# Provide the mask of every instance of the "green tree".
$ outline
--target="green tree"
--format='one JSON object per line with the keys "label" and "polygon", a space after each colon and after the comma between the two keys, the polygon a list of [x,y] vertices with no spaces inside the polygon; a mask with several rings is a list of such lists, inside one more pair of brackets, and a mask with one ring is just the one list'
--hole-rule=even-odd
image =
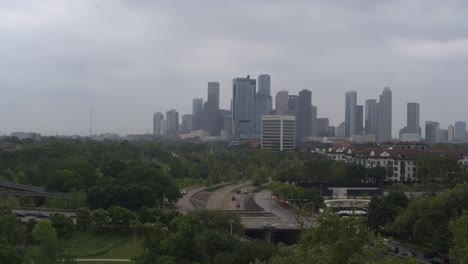
{"label": "green tree", "polygon": [[10,207],[20,207],[20,203],[16,197],[12,196],[8,196],[6,199],[5,204]]}
{"label": "green tree", "polygon": [[82,208],[78,208],[76,212],[76,219],[78,228],[82,230],[87,230],[91,224],[92,220],[91,211],[86,207],[80,207]]}
{"label": "green tree", "polygon": [[463,179],[464,174],[460,166],[458,163],[457,159],[446,157],[437,156],[435,157],[422,157],[417,159],[418,175],[418,179],[424,184],[429,187],[430,192],[433,194],[440,188],[442,184],[453,184],[460,183]]}
{"label": "green tree", "polygon": [[94,229],[95,230],[99,232],[105,232],[110,230],[111,226],[111,219],[107,210],[101,209],[96,209],[92,214],[92,225]]}
{"label": "green tree", "polygon": [[70,237],[73,231],[75,231],[75,226],[72,219],[63,214],[58,213],[54,213],[50,215],[50,220],[52,224],[52,225],[56,231],[57,235],[60,236]]}
{"label": "green tree", "polygon": [[465,210],[461,216],[456,220],[452,220],[450,223],[449,228],[453,236],[453,246],[450,250],[450,257],[454,260],[458,261],[458,263],[468,263],[468,210]]}
{"label": "green tree", "polygon": [[112,206],[114,207],[109,208],[108,212],[110,219],[110,223],[113,229],[114,230],[118,232],[125,232],[130,231],[131,227],[130,223],[134,220],[135,220],[135,215],[129,210],[125,208],[117,206]]}
{"label": "green tree", "polygon": [[68,192],[73,188],[79,189],[83,189],[84,188],[84,184],[80,176],[77,172],[73,170],[64,169],[60,169],[54,172],[54,173],[47,184],[47,189],[55,191],[64,192]]}
{"label": "green tree", "polygon": [[379,226],[384,227],[392,223],[401,211],[405,209],[408,205],[409,201],[407,197],[404,193],[398,193],[391,192],[387,196],[377,197],[373,197],[369,203],[368,218],[368,226],[378,230]]}
{"label": "green tree", "polygon": [[57,256],[59,251],[57,235],[55,230],[50,221],[40,221],[35,226],[32,233],[34,240],[38,242],[38,245],[33,247],[31,254],[31,258],[35,263],[40,264],[44,264],[57,263]]}
{"label": "green tree", "polygon": [[0,208],[0,237],[6,240],[6,242],[12,245],[18,245],[23,244],[26,238],[25,229],[21,222],[11,211],[8,207],[2,206]]}
{"label": "green tree", "polygon": [[4,238],[0,238],[0,263],[11,264],[18,264],[22,263],[23,258],[19,251],[11,244],[7,242]]}
{"label": "green tree", "polygon": [[325,213],[319,217],[317,227],[303,231],[300,246],[297,250],[282,252],[277,256],[273,258],[272,263],[276,264],[291,263],[335,263],[339,264],[354,263],[363,263],[366,258],[366,248],[370,245],[373,240],[373,236],[364,224],[364,220],[359,219],[352,217],[344,219],[340,219],[337,215]]}

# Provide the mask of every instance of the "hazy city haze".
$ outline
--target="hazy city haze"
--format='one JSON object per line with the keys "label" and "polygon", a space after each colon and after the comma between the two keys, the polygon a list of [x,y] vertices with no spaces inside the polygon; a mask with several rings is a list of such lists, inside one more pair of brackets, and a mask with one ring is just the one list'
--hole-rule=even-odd
{"label": "hazy city haze", "polygon": [[406,125],[407,102],[419,102],[421,126],[428,120],[438,121],[442,129],[459,120],[468,121],[466,101],[468,97],[468,1],[351,1],[269,1],[76,1],[50,0],[36,1],[0,0],[0,130],[3,134],[15,131],[35,131],[45,134],[89,134],[89,108],[93,106],[93,132],[143,133],[152,131],[153,113],[175,109],[182,115],[192,113],[192,99],[206,97],[207,82],[220,82],[220,108],[228,110],[232,96],[232,80],[237,77],[256,76],[265,73],[271,75],[271,96],[284,89],[295,95],[304,88],[312,91],[312,104],[318,107],[318,117],[329,117],[331,125],[338,126],[345,118],[345,93],[352,90],[357,92],[357,105],[363,105],[366,99],[378,99],[385,86],[390,87],[393,97],[393,136],[397,137],[399,129]]}

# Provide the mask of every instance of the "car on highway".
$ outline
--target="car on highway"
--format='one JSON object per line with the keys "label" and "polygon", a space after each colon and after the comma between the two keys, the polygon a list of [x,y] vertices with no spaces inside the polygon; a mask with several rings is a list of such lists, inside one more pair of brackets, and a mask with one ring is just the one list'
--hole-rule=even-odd
{"label": "car on highway", "polygon": [[25,217],[26,217],[26,214],[25,213],[16,211],[16,212],[13,213],[18,217],[22,217],[20,218]]}
{"label": "car on highway", "polygon": [[388,248],[388,252],[389,251],[393,253],[398,254],[399,252],[399,247],[393,246],[392,246]]}
{"label": "car on highway", "polygon": [[244,192],[244,194],[248,194],[250,192],[246,189],[242,192]]}
{"label": "car on highway", "polygon": [[276,224],[272,224],[268,222],[263,222],[262,225],[264,229],[274,229],[276,228]]}
{"label": "car on highway", "polygon": [[47,213],[39,212],[36,216],[36,218],[43,218],[41,219],[45,218],[49,218],[49,214]]}
{"label": "car on highway", "polygon": [[428,259],[428,261],[429,263],[434,264],[444,264],[446,263],[443,259],[439,257],[434,257],[436,258]]}

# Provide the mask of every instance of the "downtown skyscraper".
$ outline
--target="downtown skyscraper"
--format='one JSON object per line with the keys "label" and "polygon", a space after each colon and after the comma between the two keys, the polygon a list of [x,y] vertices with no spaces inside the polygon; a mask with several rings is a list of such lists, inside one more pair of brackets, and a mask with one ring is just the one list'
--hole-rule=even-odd
{"label": "downtown skyscraper", "polygon": [[259,134],[261,133],[261,120],[263,115],[270,115],[272,108],[272,98],[270,94],[270,75],[263,74],[258,77],[258,91],[256,95],[255,107],[256,121],[256,133]]}
{"label": "downtown skyscraper", "polygon": [[195,130],[200,130],[201,128],[201,117],[203,109],[203,99],[201,98],[194,98],[192,102],[192,118],[193,116],[192,129]]}
{"label": "downtown skyscraper", "polygon": [[163,134],[161,130],[162,130],[162,121],[164,120],[164,116],[162,113],[158,112],[153,114],[153,135],[155,136],[159,136]]}
{"label": "downtown skyscraper", "polygon": [[372,135],[377,135],[377,100],[375,99],[369,99],[365,101],[365,122],[364,127],[365,125],[365,134]]}
{"label": "downtown skyscraper", "polygon": [[348,91],[350,92],[346,92],[345,99],[345,136],[349,138],[350,137],[351,137],[356,133],[357,115],[356,109],[357,105],[357,92],[353,91]]}
{"label": "downtown skyscraper", "polygon": [[385,87],[379,99],[378,108],[378,121],[377,138],[377,142],[380,143],[392,140],[392,93],[389,87]]}
{"label": "downtown skyscraper", "polygon": [[439,142],[439,126],[440,126],[438,122],[430,121],[426,121],[425,126],[425,140],[427,144],[432,145],[433,145]]}
{"label": "downtown skyscraper", "polygon": [[296,114],[296,138],[298,142],[302,141],[306,138],[311,136],[312,111],[312,105],[311,103],[312,99],[312,95],[311,91],[305,89],[300,91],[298,97],[297,109]]}
{"label": "downtown skyscraper", "polygon": [[288,110],[288,105],[289,95],[288,91],[281,91],[277,93],[275,99],[275,114],[278,115],[284,115]]}
{"label": "downtown skyscraper", "polygon": [[404,132],[411,134],[416,134],[420,135],[420,107],[419,103],[411,102],[407,104],[407,122],[406,131]]}
{"label": "downtown skyscraper", "polygon": [[208,82],[208,94],[206,103],[204,105],[201,117],[201,128],[209,133],[210,136],[215,136],[219,135],[220,130],[219,123],[220,114],[219,113],[220,90],[220,86],[219,82]]}
{"label": "downtown skyscraper", "polygon": [[166,135],[170,136],[177,135],[179,130],[179,113],[174,109],[172,109],[166,112]]}
{"label": "downtown skyscraper", "polygon": [[466,140],[466,123],[462,121],[459,121],[455,123],[454,130],[454,140],[457,141],[462,141]]}
{"label": "downtown skyscraper", "polygon": [[239,78],[233,79],[233,89],[232,104],[233,138],[239,138],[243,135],[255,134],[255,118],[256,120],[255,111],[256,83],[256,79],[250,79],[250,75],[245,78]]}

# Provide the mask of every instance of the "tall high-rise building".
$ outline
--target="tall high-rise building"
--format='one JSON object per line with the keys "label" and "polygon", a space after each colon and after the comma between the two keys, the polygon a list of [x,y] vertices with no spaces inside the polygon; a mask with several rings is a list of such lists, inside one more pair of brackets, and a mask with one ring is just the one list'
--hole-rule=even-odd
{"label": "tall high-rise building", "polygon": [[448,141],[448,129],[439,129],[439,135],[438,142],[443,143],[447,143]]}
{"label": "tall high-rise building", "polygon": [[232,112],[229,110],[220,109],[220,126],[222,129],[220,135],[225,137],[227,138],[231,138],[232,136]]}
{"label": "tall high-rise building", "polygon": [[156,136],[160,136],[161,134],[161,123],[163,119],[164,121],[164,115],[162,113],[158,112],[153,114],[153,135]]}
{"label": "tall high-rise building", "polygon": [[455,123],[454,138],[455,141],[462,141],[466,140],[466,123],[461,121],[459,121]]}
{"label": "tall high-rise building", "polygon": [[193,123],[193,116],[190,114],[186,114],[182,116],[182,125],[181,130],[183,133],[187,133],[191,131],[192,131]]}
{"label": "tall high-rise building", "polygon": [[419,103],[409,102],[411,103],[407,103],[407,124],[405,133],[416,134],[420,134],[420,107]]}
{"label": "tall high-rise building", "polygon": [[162,136],[166,136],[167,134],[168,121],[166,120],[161,120],[160,127],[160,135]]}
{"label": "tall high-rise building", "polygon": [[427,144],[431,145],[435,144],[439,142],[439,123],[437,122],[430,121],[426,121],[425,126],[425,140]]}
{"label": "tall high-rise building", "polygon": [[255,108],[256,86],[256,79],[250,79],[250,75],[245,78],[239,78],[233,79],[233,91],[232,108],[233,130],[233,137],[238,138],[242,135],[251,134],[255,133]]}
{"label": "tall high-rise building", "polygon": [[207,101],[209,102],[213,102],[214,106],[215,109],[219,110],[220,91],[220,86],[219,82],[208,82],[208,94]]}
{"label": "tall high-rise building", "polygon": [[363,134],[364,129],[363,114],[364,110],[362,105],[357,105],[356,108],[356,127],[355,134],[359,134],[357,135]]}
{"label": "tall high-rise building", "polygon": [[454,140],[454,133],[455,129],[453,125],[449,125],[448,130],[448,142],[453,142]]}
{"label": "tall high-rise building", "polygon": [[296,115],[296,138],[298,142],[302,141],[306,138],[311,136],[312,109],[312,105],[311,103],[312,99],[312,95],[311,91],[305,89],[300,91],[298,97],[298,101]]}
{"label": "tall high-rise building", "polygon": [[317,136],[322,137],[330,136],[329,129],[329,119],[327,118],[317,118]]}
{"label": "tall high-rise building", "polygon": [[288,98],[288,111],[292,111],[290,112],[296,113],[298,108],[299,96],[297,95],[289,95]]}
{"label": "tall high-rise building", "polygon": [[172,109],[166,112],[166,135],[170,136],[171,135],[177,135],[177,134],[179,130],[179,113],[174,109]]}
{"label": "tall high-rise building", "polygon": [[376,135],[377,133],[377,100],[373,99],[369,99],[365,101],[365,134],[371,134]]}
{"label": "tall high-rise building", "polygon": [[263,115],[262,118],[261,141],[261,150],[272,150],[283,151],[294,150],[295,146],[295,116],[273,115]]}
{"label": "tall high-rise building", "polygon": [[350,92],[346,92],[345,101],[345,135],[346,137],[350,137],[356,133],[356,116],[357,96],[357,92],[353,91],[348,91]]}
{"label": "tall high-rise building", "polygon": [[281,115],[285,114],[286,111],[288,111],[288,101],[289,93],[286,91],[282,91],[278,92],[275,98],[275,114],[277,115]]}
{"label": "tall high-rise building", "polygon": [[256,117],[256,133],[261,134],[261,117],[264,115],[270,115],[272,108],[272,99],[270,95],[270,76],[266,74],[258,76],[258,91],[256,97],[255,107]]}
{"label": "tall high-rise building", "polygon": [[193,98],[192,110],[193,120],[192,125],[192,129],[195,130],[200,130],[201,128],[201,117],[203,109],[203,99],[201,98],[195,98],[194,100]]}
{"label": "tall high-rise building", "polygon": [[258,76],[258,89],[257,89],[259,93],[262,93],[270,95],[270,84],[271,80],[270,75],[266,74],[262,74]]}
{"label": "tall high-rise building", "polygon": [[342,122],[337,128],[336,126],[335,133],[336,137],[345,137],[345,135],[346,127],[345,122]]}
{"label": "tall high-rise building", "polygon": [[215,136],[219,135],[220,129],[218,124],[219,116],[219,102],[220,90],[219,86],[220,86],[218,82],[208,82],[208,98],[203,108],[201,119],[201,125],[202,129],[208,132],[210,136]]}
{"label": "tall high-rise building", "polygon": [[392,93],[389,87],[385,87],[381,95],[380,94],[380,99],[378,105],[378,119],[377,138],[377,142],[380,143],[392,140]]}
{"label": "tall high-rise building", "polygon": [[310,136],[315,137],[317,136],[318,132],[317,115],[317,107],[313,105],[311,107],[311,129]]}

